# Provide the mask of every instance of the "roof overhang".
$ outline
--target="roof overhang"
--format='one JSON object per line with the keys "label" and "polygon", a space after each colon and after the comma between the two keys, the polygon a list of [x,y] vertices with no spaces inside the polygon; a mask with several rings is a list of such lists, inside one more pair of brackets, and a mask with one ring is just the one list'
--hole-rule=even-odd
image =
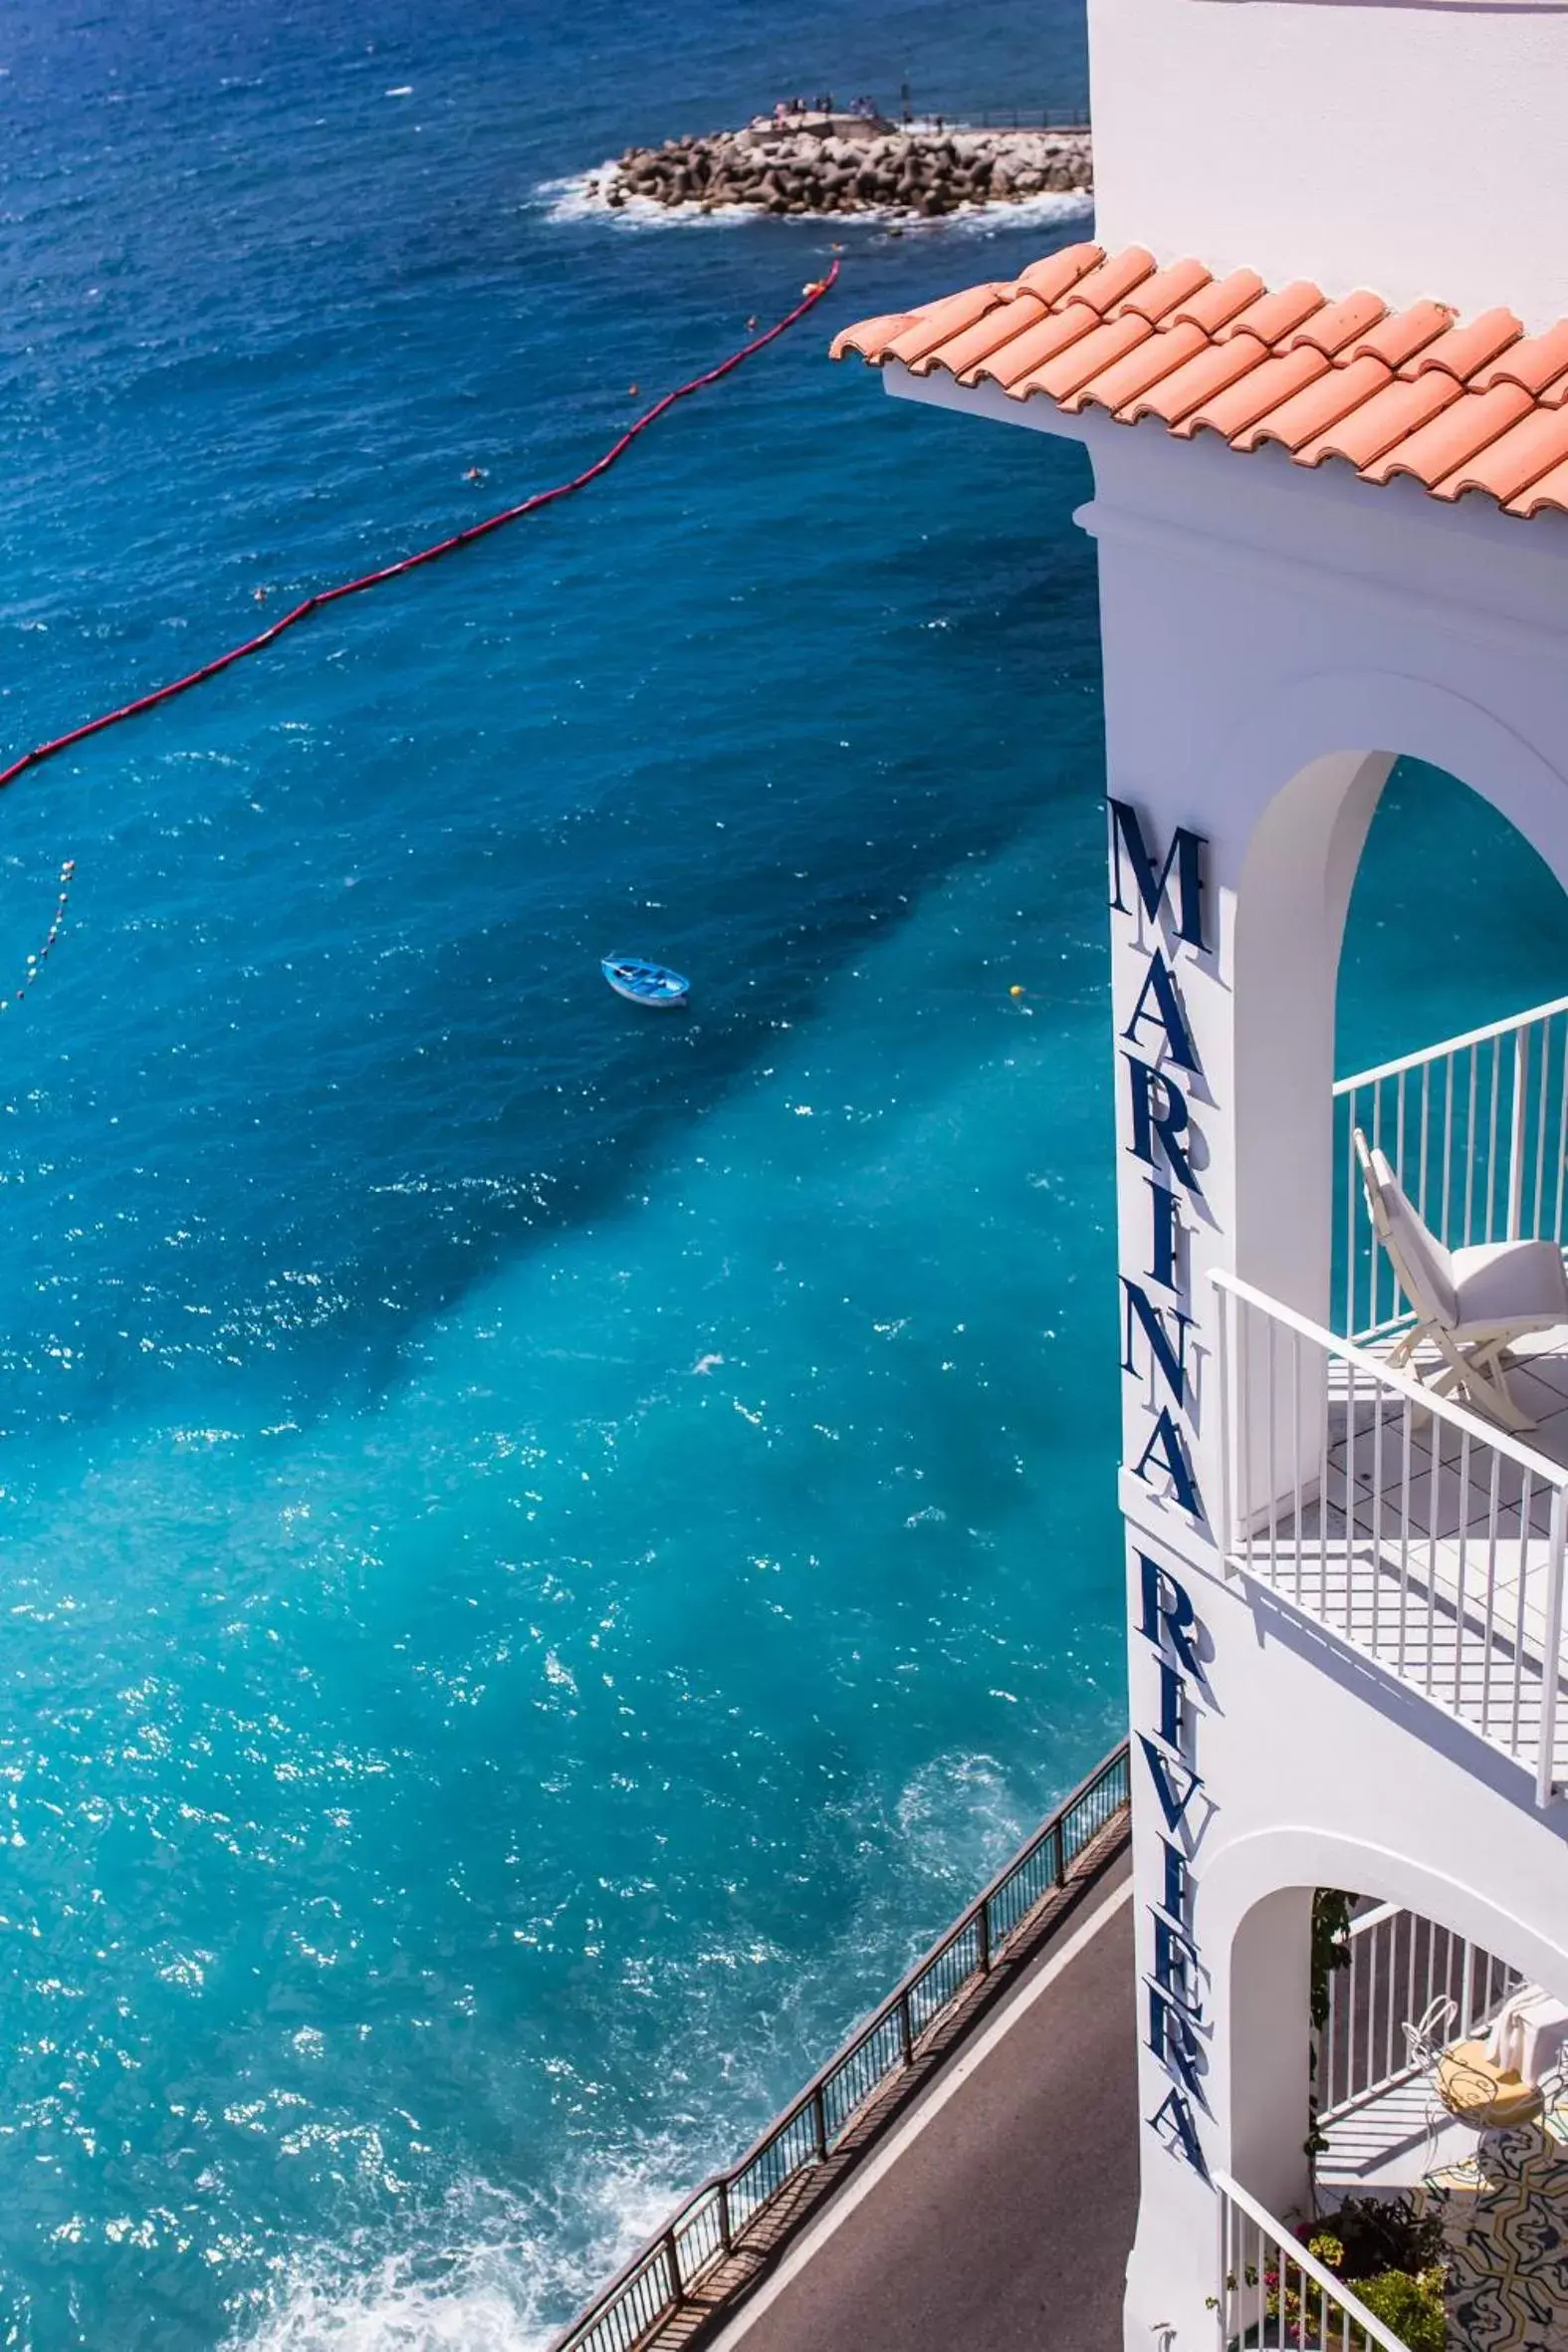
{"label": "roof overhang", "polygon": [[992,282],[845,330],[833,343],[833,357],[856,353],[884,369],[889,391],[1085,440],[1106,424],[1149,427],[1177,441],[1212,439],[1242,455],[1274,449],[1300,469],[1323,469],[1384,488],[1406,480],[1442,504],[1474,501],[1522,520],[1549,509],[1568,514],[1568,320],[1530,338],[1512,313],[1499,308],[1462,323],[1450,307],[1428,299],[1397,312],[1365,289],[1334,300],[1305,280],[1272,291],[1246,269],[1217,279],[1197,260],[1160,266],[1142,246],[1110,256],[1087,242],[1046,257],[1009,282]]}

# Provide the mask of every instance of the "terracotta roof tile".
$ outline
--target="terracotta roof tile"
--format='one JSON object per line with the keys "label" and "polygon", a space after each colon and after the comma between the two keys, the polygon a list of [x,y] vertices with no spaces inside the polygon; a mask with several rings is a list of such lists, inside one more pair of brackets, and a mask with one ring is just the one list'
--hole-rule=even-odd
{"label": "terracotta roof tile", "polygon": [[1105,261],[1105,248],[1100,245],[1061,245],[1060,254],[1046,254],[1044,261],[1031,261],[1013,283],[1013,294],[1039,294],[1040,301],[1059,301],[1100,261]]}
{"label": "terracotta roof tile", "polygon": [[1015,387],[1014,391],[1043,391],[1062,403],[1073,393],[1156,333],[1147,321],[1128,315],[1115,322],[1101,324],[1059,355],[1034,370]]}
{"label": "terracotta roof tile", "polygon": [[1378,325],[1387,315],[1387,305],[1374,293],[1360,291],[1338,302],[1328,303],[1292,334],[1282,339],[1278,347],[1284,353],[1301,345],[1308,345],[1332,358],[1360,336]]}
{"label": "terracotta roof tile", "polygon": [[1397,379],[1362,405],[1342,417],[1316,439],[1295,451],[1302,465],[1315,465],[1328,456],[1339,456],[1361,469],[1432,419],[1443,408],[1461,397],[1461,387],[1443,370],[1435,370],[1411,384]]}
{"label": "terracotta roof tile", "polygon": [[1482,394],[1465,392],[1427,423],[1362,470],[1366,479],[1382,484],[1402,473],[1411,475],[1430,489],[1488,445],[1531,408],[1530,396],[1515,386],[1502,385]]}
{"label": "terracotta roof tile", "polygon": [[1404,311],[1388,315],[1370,331],[1357,337],[1345,355],[1352,358],[1364,355],[1376,356],[1395,368],[1426,348],[1453,325],[1455,315],[1448,306],[1425,300]]}
{"label": "terracotta roof tile", "polygon": [[887,345],[894,336],[912,325],[914,315],[907,312],[880,316],[854,325],[838,334],[830,347],[830,356],[836,360],[852,353],[874,363],[880,363]]}
{"label": "terracotta roof tile", "polygon": [[1364,289],[1331,300],[1306,280],[1269,291],[1249,269],[1217,279],[1196,259],[1159,266],[1142,246],[1110,255],[1086,241],[1032,264],[1013,282],[987,284],[846,329],[832,344],[835,358],[853,352],[875,364],[894,358],[917,374],[947,372],[965,385],[990,381],[1018,401],[1044,396],[1071,414],[1096,405],[1127,425],[1157,419],[1178,439],[1215,431],[1242,454],[1276,442],[1307,468],[1336,457],[1375,485],[1408,475],[1445,502],[1479,493],[1522,518],[1550,506],[1568,515],[1568,319],[1527,338],[1513,313],[1498,309],[1464,323],[1434,300],[1390,314],[1380,296]]}
{"label": "terracotta roof tile", "polygon": [[1157,271],[1111,309],[1107,316],[1113,317],[1132,311],[1154,323],[1162,322],[1168,312],[1187,302],[1212,282],[1212,275],[1202,263],[1188,258]]}
{"label": "terracotta roof tile", "polygon": [[909,325],[885,344],[883,355],[911,365],[969,328],[997,306],[1001,290],[986,284],[949,297],[918,312]]}
{"label": "terracotta roof tile", "polygon": [[1563,321],[1543,335],[1515,342],[1470,379],[1471,388],[1484,391],[1497,381],[1511,381],[1534,395],[1543,395],[1556,379],[1568,380],[1563,371],[1568,368],[1568,321]]}
{"label": "terracotta roof tile", "polygon": [[1263,292],[1262,282],[1253,271],[1242,270],[1214,281],[1178,306],[1165,323],[1171,325],[1195,323],[1212,335],[1227,327]]}
{"label": "terracotta roof tile", "polygon": [[1141,247],[1133,246],[1105,259],[1075,282],[1071,290],[1072,299],[1086,303],[1102,315],[1155,273],[1154,256]]}
{"label": "terracotta roof tile", "polygon": [[1271,346],[1326,306],[1320,289],[1309,281],[1294,281],[1281,289],[1262,293],[1217,334],[1217,341],[1238,332],[1250,333]]}
{"label": "terracotta roof tile", "polygon": [[1568,462],[1555,467],[1507,503],[1506,512],[1528,518],[1544,507],[1554,507],[1568,513]]}
{"label": "terracotta roof tile", "polygon": [[1483,491],[1504,504],[1568,458],[1568,413],[1561,410],[1533,410],[1435,486],[1437,497],[1456,498],[1472,489]]}
{"label": "terracotta roof tile", "polygon": [[1038,324],[1025,329],[971,370],[970,381],[992,380],[1009,391],[1034,369],[1084,336],[1100,329],[1099,315],[1085,306],[1069,302],[1062,310],[1047,314]]}
{"label": "terracotta roof tile", "polygon": [[1118,412],[1123,421],[1136,422],[1146,415],[1154,415],[1173,425],[1256,365],[1259,359],[1267,356],[1266,348],[1249,337],[1239,337],[1225,345],[1212,344]]}
{"label": "terracotta roof tile", "polygon": [[1315,351],[1302,350],[1285,356],[1273,356],[1192,412],[1174,430],[1182,437],[1192,437],[1201,429],[1215,430],[1229,440],[1330,368],[1328,360]]}
{"label": "terracotta roof tile", "polygon": [[1092,402],[1114,412],[1176,370],[1185,361],[1210,348],[1207,336],[1195,325],[1185,324],[1151,337],[1118,362],[1110,366],[1061,404],[1073,413]]}
{"label": "terracotta roof tile", "polygon": [[912,364],[915,373],[926,373],[939,364],[963,380],[966,373],[1022,333],[1051,315],[1039,297],[1025,293],[996,306],[977,323],[955,337],[951,337]]}
{"label": "terracotta roof tile", "polygon": [[1315,380],[1261,416],[1253,425],[1232,436],[1233,446],[1244,452],[1271,438],[1293,453],[1394,381],[1390,368],[1375,357],[1367,356],[1340,367],[1329,367]]}
{"label": "terracotta roof tile", "polygon": [[1078,281],[1104,259],[1103,249],[1093,242],[1080,242],[1028,266],[1019,276],[1013,291],[1029,291],[1048,303],[1054,303],[1067,294]]}
{"label": "terracotta roof tile", "polygon": [[1441,366],[1457,380],[1467,383],[1474,373],[1522,336],[1521,324],[1510,311],[1495,308],[1466,325],[1453,327],[1403,365],[1401,372],[1411,378],[1435,366]]}

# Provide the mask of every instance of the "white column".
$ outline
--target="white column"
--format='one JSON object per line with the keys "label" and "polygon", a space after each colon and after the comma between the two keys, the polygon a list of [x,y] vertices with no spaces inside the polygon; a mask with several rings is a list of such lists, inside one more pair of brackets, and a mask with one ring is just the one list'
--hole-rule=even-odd
{"label": "white column", "polygon": [[[1126,2344],[1143,2352],[1168,2327],[1172,2352],[1213,2344],[1218,2267],[1216,2171],[1231,2171],[1281,2216],[1305,2201],[1309,2079],[1310,1886],[1275,1890],[1213,1950],[1204,1883],[1210,1855],[1227,1837],[1224,1727],[1241,1703],[1232,1678],[1258,1670],[1233,1624],[1223,1656],[1212,1627],[1225,1573],[1220,1547],[1235,1432],[1222,1405],[1214,1271],[1232,1270],[1319,1320],[1327,1311],[1331,1255],[1333,1039],[1336,968],[1351,882],[1389,758],[1351,753],[1314,762],[1262,808],[1216,788],[1207,807],[1187,788],[1113,790],[1109,823],[1124,1428],[1122,1494],[1128,1525],[1142,2202],[1126,2307]],[[1311,1366],[1296,1395],[1298,1451],[1317,1460],[1322,1397]],[[1287,1475],[1292,1433],[1275,1429],[1271,1473]]]}

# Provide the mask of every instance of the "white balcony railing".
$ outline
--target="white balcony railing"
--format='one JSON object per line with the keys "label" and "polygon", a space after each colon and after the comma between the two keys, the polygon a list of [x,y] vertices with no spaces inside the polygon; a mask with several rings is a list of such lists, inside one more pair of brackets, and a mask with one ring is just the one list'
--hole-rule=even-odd
{"label": "white balcony railing", "polygon": [[1319,2198],[1407,2193],[1449,2165],[1463,2165],[1476,2149],[1474,2129],[1453,2116],[1438,2088],[1432,2048],[1481,2039],[1523,1978],[1509,1963],[1441,1924],[1395,1905],[1371,1906],[1352,1919],[1345,1962],[1328,1974],[1328,2019],[1317,2040],[1314,2078],[1318,2139],[1314,2181]]}
{"label": "white balcony railing", "polygon": [[1339,2280],[1232,2178],[1216,2174],[1220,2219],[1219,2276],[1220,2343],[1232,2352],[1408,2352],[1408,2348]]}
{"label": "white balcony railing", "polygon": [[1488,2028],[1508,1995],[1523,1981],[1518,1970],[1457,1933],[1393,1904],[1381,1904],[1356,1916],[1350,1924],[1347,1965],[1331,1970],[1328,1981],[1329,2017],[1319,2039],[1315,2080],[1319,2124],[1328,2127],[1421,2072],[1425,2062],[1411,2050],[1404,2028],[1429,2014],[1436,2000],[1450,1999],[1455,2007],[1442,2032],[1446,2042],[1472,2039]]}
{"label": "white balcony railing", "polygon": [[1557,1749],[1568,1469],[1360,1347],[1327,1332],[1234,1277],[1219,1273],[1223,1485],[1221,1539],[1227,1559],[1453,1714],[1533,1774],[1538,1802],[1548,1802],[1566,1762]]}
{"label": "white balcony railing", "polygon": [[1357,1127],[1385,1150],[1423,1218],[1449,1247],[1519,1238],[1561,1238],[1568,1195],[1568,998],[1562,998],[1338,1081],[1333,1088],[1337,1231],[1330,1319],[1336,1332],[1366,1340],[1404,1319],[1393,1272],[1377,1249],[1361,1198],[1351,1139]]}

